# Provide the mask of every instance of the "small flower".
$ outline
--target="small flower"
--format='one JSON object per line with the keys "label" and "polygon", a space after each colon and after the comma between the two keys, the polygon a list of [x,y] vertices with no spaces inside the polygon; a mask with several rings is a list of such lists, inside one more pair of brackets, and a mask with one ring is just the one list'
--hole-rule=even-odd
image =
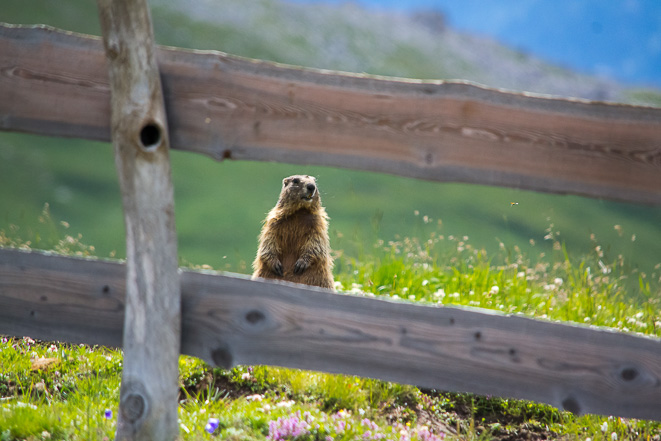
{"label": "small flower", "polygon": [[250,379],[251,376],[250,373],[244,373],[241,375],[241,379],[243,380],[247,380]]}
{"label": "small flower", "polygon": [[378,429],[378,425],[374,422],[367,418],[365,418],[361,421],[361,425],[365,426],[370,431],[377,432],[379,428]]}
{"label": "small flower", "polygon": [[104,416],[105,419],[111,419],[113,415],[113,413],[111,409],[105,409]]}
{"label": "small flower", "polygon": [[295,403],[295,401],[291,400],[289,401],[282,401],[277,403],[276,406],[278,408],[291,408]]}
{"label": "small flower", "polygon": [[267,440],[274,441],[282,441],[291,439],[295,439],[310,434],[310,425],[305,421],[301,419],[300,411],[287,418],[285,417],[281,417],[276,420],[269,421],[269,435],[267,436]]}
{"label": "small flower", "polygon": [[219,427],[219,419],[217,418],[209,418],[209,419],[205,427],[205,431],[211,434],[212,433]]}
{"label": "small flower", "polygon": [[446,295],[444,290],[441,288],[435,292],[434,291],[433,296],[438,299],[443,299],[445,296]]}
{"label": "small flower", "polygon": [[611,435],[611,440],[613,441],[617,441],[618,437],[617,433],[616,432],[612,432]]}

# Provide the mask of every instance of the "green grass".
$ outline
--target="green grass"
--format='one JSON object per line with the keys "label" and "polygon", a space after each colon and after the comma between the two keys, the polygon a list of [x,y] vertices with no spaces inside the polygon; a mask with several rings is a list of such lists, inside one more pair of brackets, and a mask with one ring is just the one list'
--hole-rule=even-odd
{"label": "green grass", "polygon": [[[183,440],[223,439],[240,440],[263,440],[274,430],[296,423],[305,435],[300,440],[348,440],[363,439],[462,440],[513,439],[523,438],[612,440],[637,439],[658,440],[661,435],[661,422],[591,416],[577,417],[549,406],[523,401],[442,392],[357,377],[262,366],[240,366],[230,370],[212,368],[196,358],[180,357],[180,434]],[[661,336],[660,264],[649,274],[630,269],[624,257],[608,258],[602,250],[608,247],[593,240],[593,252],[581,256],[568,252],[559,233],[551,226],[545,231],[550,251],[539,251],[540,244],[530,242],[527,249],[502,244],[494,254],[473,246],[470,238],[448,235],[435,223],[435,231],[424,237],[408,237],[387,242],[379,240],[357,257],[337,249],[336,278],[345,291],[367,295],[387,296],[412,302],[479,307],[549,319],[584,323]],[[0,440],[29,439],[112,439],[115,430],[121,372],[121,350],[4,337],[0,343],[0,401]],[[0,232],[0,246],[30,247],[36,241],[67,254],[91,255],[95,251],[51,216],[47,209],[40,214],[41,228],[23,236],[15,234],[22,229]],[[34,359],[53,358],[56,363],[45,369],[33,369]],[[210,418],[218,419],[219,428],[211,435],[204,430]],[[106,419],[106,409],[114,413]]]}

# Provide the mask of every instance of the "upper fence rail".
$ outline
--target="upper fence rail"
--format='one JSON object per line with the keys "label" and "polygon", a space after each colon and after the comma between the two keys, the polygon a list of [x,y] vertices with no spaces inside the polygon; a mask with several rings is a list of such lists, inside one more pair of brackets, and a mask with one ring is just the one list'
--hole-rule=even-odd
{"label": "upper fence rail", "polygon": [[[538,96],[495,90],[463,82],[426,81],[384,78],[299,68],[235,57],[218,52],[185,50],[159,47],[158,56],[168,116],[172,148],[203,153],[219,160],[227,158],[324,165],[380,172],[430,180],[464,182],[558,193],[567,193],[647,204],[661,204],[661,109]],[[0,26],[0,130],[110,141],[110,92],[106,61],[100,39],[42,27]]]}

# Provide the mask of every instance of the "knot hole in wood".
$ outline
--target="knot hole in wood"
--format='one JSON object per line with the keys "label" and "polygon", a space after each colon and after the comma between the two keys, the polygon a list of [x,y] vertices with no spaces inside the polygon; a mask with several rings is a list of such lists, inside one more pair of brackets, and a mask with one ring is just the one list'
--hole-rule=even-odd
{"label": "knot hole in wood", "polygon": [[255,325],[259,323],[264,321],[266,317],[265,317],[264,313],[258,310],[252,310],[247,313],[246,314],[245,318],[248,323],[252,325]]}
{"label": "knot hole in wood", "polygon": [[230,369],[233,365],[233,358],[229,348],[226,344],[222,344],[218,347],[212,351],[212,359],[214,363],[218,366],[226,369]]}
{"label": "knot hole in wood", "polygon": [[638,375],[638,370],[632,367],[627,367],[622,370],[620,374],[622,379],[627,382],[629,382],[635,380]]}
{"label": "knot hole in wood", "polygon": [[139,137],[140,139],[140,146],[144,151],[151,152],[157,150],[161,143],[163,137],[162,135],[163,129],[157,122],[152,121],[145,124],[140,131]]}
{"label": "knot hole in wood", "polygon": [[120,393],[120,406],[121,418],[125,419],[129,424],[134,425],[138,424],[139,420],[144,419],[147,415],[149,411],[149,395],[145,386],[142,382],[135,380],[127,380],[125,384],[122,384],[122,389]]}
{"label": "knot hole in wood", "polygon": [[581,408],[578,402],[574,397],[570,396],[563,400],[562,403],[563,409],[576,415],[580,415]]}
{"label": "knot hole in wood", "polygon": [[124,401],[124,405],[122,409],[123,416],[132,424],[133,424],[137,421],[144,415],[146,406],[146,400],[141,394],[137,393],[131,393],[125,397]]}

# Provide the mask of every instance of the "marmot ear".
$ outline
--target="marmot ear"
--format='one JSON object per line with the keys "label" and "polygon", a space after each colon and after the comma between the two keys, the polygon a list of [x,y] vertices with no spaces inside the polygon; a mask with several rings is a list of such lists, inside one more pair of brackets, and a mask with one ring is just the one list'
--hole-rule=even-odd
{"label": "marmot ear", "polygon": [[289,178],[284,178],[283,181],[283,186],[287,186],[289,184],[290,180]]}

